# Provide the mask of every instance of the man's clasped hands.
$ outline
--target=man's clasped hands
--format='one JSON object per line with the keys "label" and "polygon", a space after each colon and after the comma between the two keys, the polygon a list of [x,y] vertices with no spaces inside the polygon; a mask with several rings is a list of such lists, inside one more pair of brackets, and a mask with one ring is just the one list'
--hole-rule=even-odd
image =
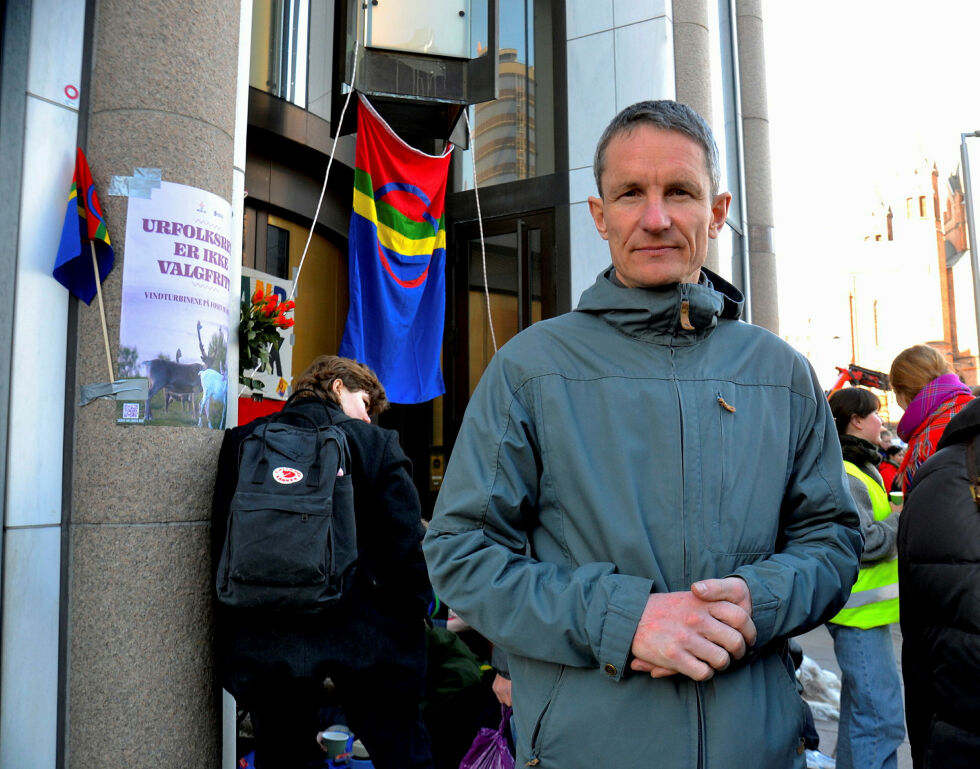
{"label": "man's clasped hands", "polygon": [[662,593],[651,593],[635,633],[631,650],[634,658],[630,664],[632,670],[649,673],[654,679],[679,673],[699,681],[706,680],[743,657],[756,640],[756,629],[752,619],[752,602],[747,584],[739,576],[719,579],[705,579],[693,584],[690,591]]}

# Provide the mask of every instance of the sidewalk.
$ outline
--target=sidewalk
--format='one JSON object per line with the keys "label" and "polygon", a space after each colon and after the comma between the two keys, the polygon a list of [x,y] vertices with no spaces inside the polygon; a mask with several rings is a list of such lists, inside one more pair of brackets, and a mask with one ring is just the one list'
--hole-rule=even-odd
{"label": "sidewalk", "polygon": [[[797,638],[803,649],[805,655],[814,660],[820,667],[834,672],[840,678],[840,670],[835,657],[832,638],[825,627],[821,626]],[[833,755],[837,737],[837,722],[817,719],[816,724],[820,739],[820,750],[827,755]],[[912,769],[910,748],[907,737],[898,750],[898,769]],[[901,634],[897,623],[891,628],[896,659],[901,671]]]}

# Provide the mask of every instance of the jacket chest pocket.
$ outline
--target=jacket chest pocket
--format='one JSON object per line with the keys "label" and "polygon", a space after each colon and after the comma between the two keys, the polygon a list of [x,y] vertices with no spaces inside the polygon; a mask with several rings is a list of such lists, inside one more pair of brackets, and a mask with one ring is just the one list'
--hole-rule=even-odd
{"label": "jacket chest pocket", "polygon": [[768,554],[774,550],[784,484],[786,448],[788,439],[788,415],[777,398],[773,403],[754,388],[738,387],[729,382],[706,382],[701,406],[702,464],[702,515],[705,543],[714,553],[747,555]]}

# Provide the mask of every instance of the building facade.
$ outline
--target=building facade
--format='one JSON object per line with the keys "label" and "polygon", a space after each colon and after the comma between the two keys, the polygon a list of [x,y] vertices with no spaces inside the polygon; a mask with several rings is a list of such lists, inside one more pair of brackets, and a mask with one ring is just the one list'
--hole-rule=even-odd
{"label": "building facade", "polygon": [[[109,381],[100,310],[71,298],[51,277],[78,145],[88,156],[115,252],[117,265],[102,286],[110,359],[119,365],[127,241],[139,235],[127,219],[146,176],[224,202],[230,211],[227,317],[228,372],[236,371],[241,268],[288,280],[298,278],[291,372],[298,373],[318,354],[337,351],[347,310],[347,234],[353,177],[354,137],[341,129],[327,185],[322,185],[337,131],[336,108],[345,95],[337,49],[339,11],[334,0],[210,0],[140,3],[129,0],[13,0],[4,4],[0,109],[0,180],[7,202],[5,250],[0,260],[5,364],[0,390],[3,513],[0,648],[0,765],[14,767],[216,767],[234,762],[233,702],[215,690],[210,643],[210,495],[221,431],[202,427],[123,425],[111,398],[80,405],[80,386]],[[723,183],[734,195],[728,224],[708,263],[749,295],[751,321],[777,331],[761,0],[499,0],[497,99],[469,107],[472,137],[458,120],[447,204],[446,328],[442,354],[447,394],[429,403],[394,407],[382,423],[400,431],[426,512],[431,509],[468,397],[497,345],[535,321],[571,309],[610,258],[588,212],[594,146],[604,126],[619,109],[641,99],[674,98],[691,104],[711,122],[722,151]],[[200,327],[176,363],[207,357]],[[462,44],[475,57],[490,38],[476,25]],[[236,424],[239,404],[231,375],[225,421]],[[412,142],[435,150],[443,143],[419,130]],[[481,2],[468,0],[467,11],[480,15]]]}
{"label": "building facade", "polygon": [[[879,190],[869,208],[862,237],[840,247],[847,258],[847,269],[838,280],[820,287],[821,303],[813,307],[808,328],[819,329],[825,339],[809,334],[786,338],[810,359],[826,389],[837,379],[837,369],[851,363],[887,374],[897,353],[915,344],[927,344],[942,352],[961,379],[970,386],[978,384],[977,326],[962,174],[961,169],[940,169],[936,162],[927,160],[902,172],[887,190]],[[886,423],[897,423],[903,412],[892,392],[882,392],[882,417]]]}

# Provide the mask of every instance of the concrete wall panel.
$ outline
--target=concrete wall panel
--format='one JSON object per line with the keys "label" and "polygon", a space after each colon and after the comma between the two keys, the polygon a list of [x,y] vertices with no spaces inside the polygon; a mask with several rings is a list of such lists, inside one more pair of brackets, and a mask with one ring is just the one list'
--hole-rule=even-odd
{"label": "concrete wall panel", "polygon": [[669,20],[672,10],[670,0],[614,0],[613,7],[614,24],[618,27],[643,21],[663,17]]}
{"label": "concrete wall panel", "polygon": [[587,203],[576,203],[570,206],[570,240],[574,248],[574,257],[571,264],[571,287],[572,307],[576,306],[583,291],[593,284],[598,273],[611,264],[611,260],[608,247],[595,228]]}
{"label": "concrete wall panel", "polygon": [[66,334],[69,294],[51,275],[57,251],[75,162],[75,142],[78,120],[77,112],[39,99],[28,99],[25,140],[28,148],[43,147],[46,151],[26,151],[24,158],[18,255],[18,271],[15,300],[18,311],[14,326],[13,358],[11,371],[10,452],[8,459],[6,526],[60,524],[62,519],[62,470],[64,435],[64,384],[66,373]]}
{"label": "concrete wall panel", "polygon": [[31,49],[32,53],[28,81],[28,91],[33,95],[77,110],[80,86],[79,77],[82,57],[85,4],[82,0],[32,0]]}
{"label": "concrete wall panel", "polygon": [[3,650],[2,663],[3,701],[0,710],[0,766],[39,769],[54,769],[56,764],[58,681],[58,643],[61,545],[61,527],[45,527],[12,529],[5,532],[5,575],[3,601]]}
{"label": "concrete wall panel", "polygon": [[[566,0],[566,33],[569,40],[607,30],[613,27],[613,0]],[[597,66],[601,66],[601,59],[596,59]]]}
{"label": "concrete wall panel", "polygon": [[673,42],[670,22],[664,16],[615,29],[616,76],[616,111],[643,100],[672,98],[674,93]]}
{"label": "concrete wall panel", "polygon": [[569,75],[568,102],[569,165],[571,169],[591,166],[596,143],[603,130],[616,111],[615,78],[613,67],[615,59],[613,32],[609,31],[568,41],[567,67]]}

